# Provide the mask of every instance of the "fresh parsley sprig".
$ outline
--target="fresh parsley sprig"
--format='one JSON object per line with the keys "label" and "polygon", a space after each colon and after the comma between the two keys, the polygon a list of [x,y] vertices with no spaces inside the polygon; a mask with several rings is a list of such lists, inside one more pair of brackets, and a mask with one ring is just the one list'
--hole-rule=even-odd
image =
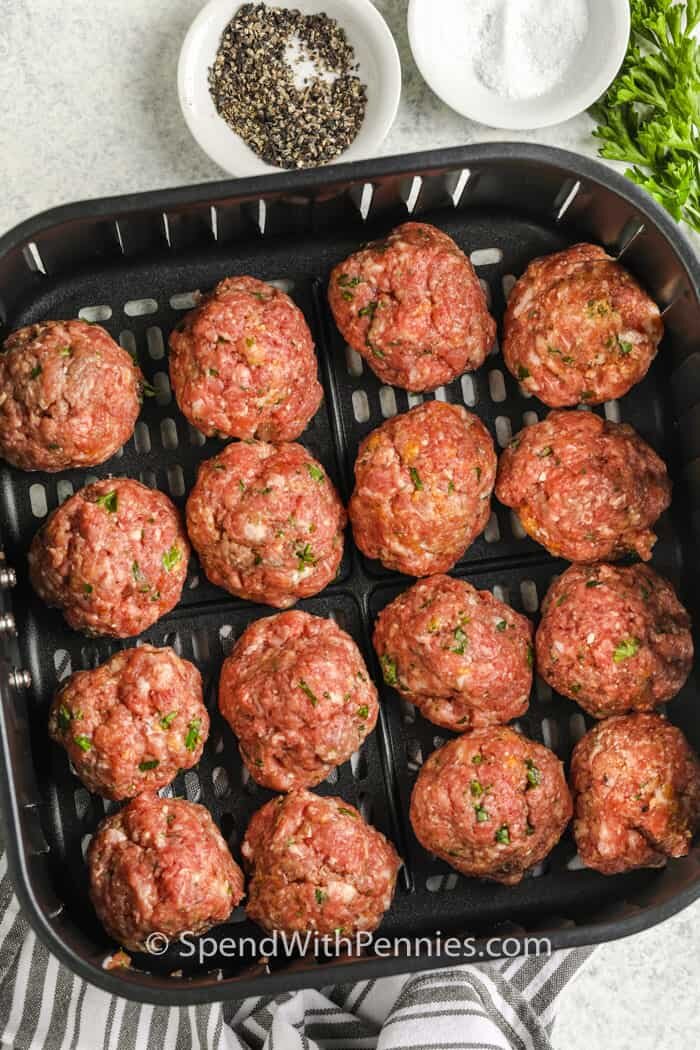
{"label": "fresh parsley sprig", "polygon": [[593,133],[602,143],[599,150],[600,156],[633,165],[624,174],[643,187],[679,221],[683,220],[700,233],[700,43],[694,32],[700,24],[700,0],[630,0],[632,27],[629,47],[620,73],[608,91],[590,111],[599,125]]}

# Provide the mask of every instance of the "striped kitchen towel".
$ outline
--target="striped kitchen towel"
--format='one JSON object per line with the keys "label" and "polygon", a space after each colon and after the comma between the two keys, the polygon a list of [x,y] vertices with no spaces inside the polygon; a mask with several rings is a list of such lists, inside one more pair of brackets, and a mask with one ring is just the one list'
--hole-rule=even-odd
{"label": "striped kitchen towel", "polygon": [[278,997],[187,1008],[165,1008],[139,1005],[107,994],[86,983],[59,964],[36,937],[20,910],[7,873],[6,856],[0,855],[0,1045],[18,1050],[224,1050],[542,1050],[548,1048],[558,995],[590,955],[591,948],[426,973],[299,992]]}

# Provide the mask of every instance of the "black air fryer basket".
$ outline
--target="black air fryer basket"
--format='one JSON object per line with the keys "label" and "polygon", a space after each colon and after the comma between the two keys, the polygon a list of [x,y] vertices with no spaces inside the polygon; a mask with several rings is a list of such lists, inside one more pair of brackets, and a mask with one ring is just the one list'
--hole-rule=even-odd
{"label": "black air fryer basket", "polygon": [[[412,216],[444,228],[470,254],[499,319],[511,284],[532,258],[586,239],[602,244],[638,277],[663,309],[667,337],[647,378],[622,400],[600,407],[608,419],[629,421],[665,459],[675,484],[673,506],[661,520],[653,564],[671,579],[700,624],[697,543],[700,513],[700,266],[672,220],[635,186],[596,162],[542,147],[509,144],[472,147],[70,205],[28,221],[0,240],[0,317],[4,332],[43,318],[83,317],[101,322],[137,358],[158,396],[145,402],[134,438],[104,468],[33,475],[0,466],[0,513],[6,562],[0,569],[0,688],[2,696],[0,793],[10,867],[23,909],[50,950],[78,974],[109,991],[142,1001],[184,1005],[405,972],[461,961],[437,952],[379,958],[371,949],[359,958],[307,955],[269,959],[215,955],[202,965],[171,950],[161,957],[136,956],[132,970],[106,970],[102,964],[114,950],[88,903],[84,850],[97,822],[115,807],[83,789],[45,732],[49,700],[59,681],[74,669],[96,666],[125,643],[80,636],[35,597],[28,583],[25,553],[46,513],[92,477],[124,473],[167,491],[181,507],[199,464],[222,446],[189,427],[172,400],[167,374],[167,337],[198,289],[208,289],[226,274],[248,274],[282,283],[307,315],[317,346],[326,401],[302,439],[323,463],[347,500],[358,441],[385,418],[421,399],[381,385],[356,355],[346,350],[327,310],[325,288],[331,266],[355,248]],[[423,758],[448,735],[427,723],[384,686],[381,721],[362,750],[317,789],[345,797],[393,840],[405,861],[393,905],[379,932],[388,937],[476,936],[481,949],[490,937],[506,934],[523,947],[526,936],[548,937],[554,948],[599,942],[646,928],[686,906],[700,890],[700,849],[660,869],[607,878],[579,866],[570,833],[539,868],[513,888],[463,878],[419,848],[406,817],[410,791]],[[236,600],[207,583],[193,558],[181,605],[143,636],[152,643],[173,645],[202,670],[213,729],[200,766],[175,780],[173,792],[208,805],[237,857],[248,817],[271,795],[244,775],[233,736],[216,711],[216,687],[221,661],[248,622],[274,611]],[[563,567],[524,534],[516,519],[494,500],[491,522],[454,571],[534,617],[550,580]],[[349,537],[339,580],[300,608],[336,619],[358,641],[376,681],[381,678],[370,643],[372,621],[381,607],[411,582],[361,557]],[[520,427],[547,414],[541,402],[523,395],[495,350],[483,367],[429,396],[465,404],[484,420],[500,449]],[[586,725],[581,711],[538,681],[520,728],[567,758]],[[669,707],[669,715],[700,749],[700,718],[694,677]],[[261,936],[240,909],[212,937]]]}

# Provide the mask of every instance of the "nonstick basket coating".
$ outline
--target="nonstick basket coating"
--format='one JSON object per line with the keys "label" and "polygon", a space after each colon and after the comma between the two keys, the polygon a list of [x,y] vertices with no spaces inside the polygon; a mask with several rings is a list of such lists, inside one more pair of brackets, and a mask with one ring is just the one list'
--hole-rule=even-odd
{"label": "nonstick basket coating", "polygon": [[[116,806],[88,793],[70,771],[66,756],[47,741],[46,718],[51,693],[71,670],[94,666],[128,643],[82,637],[35,597],[28,583],[25,552],[46,514],[91,478],[123,473],[160,487],[182,506],[199,464],[222,446],[190,428],[173,402],[167,375],[167,337],[198,289],[208,289],[226,274],[249,274],[281,283],[303,309],[316,340],[326,400],[302,440],[323,463],[347,500],[358,442],[368,431],[422,399],[382,385],[338,336],[326,304],[325,285],[331,266],[361,244],[413,215],[443,228],[470,254],[500,322],[511,283],[532,258],[587,238],[602,244],[625,262],[662,306],[667,329],[664,347],[646,379],[624,398],[599,409],[610,419],[629,421],[666,460],[675,483],[673,507],[661,520],[653,564],[671,579],[700,623],[696,538],[699,518],[700,380],[697,347],[700,317],[698,262],[670,219],[636,187],[594,162],[549,149],[508,144],[458,149],[254,180],[224,183],[67,206],[31,220],[0,240],[0,309],[4,332],[39,319],[80,315],[98,321],[135,354],[158,396],[145,402],[135,435],[118,458],[95,470],[43,475],[0,467],[0,513],[7,564],[16,570],[17,588],[0,592],[3,612],[13,612],[18,634],[0,634],[1,746],[0,792],[10,864],[21,903],[38,932],[59,958],[96,985],[137,1000],[182,1005],[396,973],[456,962],[437,952],[415,956],[274,960],[214,957],[204,966],[192,965],[172,950],[160,958],[136,956],[134,970],[104,970],[103,961],[114,949],[95,918],[87,897],[84,849],[99,820]],[[554,947],[603,941],[649,926],[689,903],[700,889],[700,850],[661,869],[608,878],[579,867],[569,832],[546,861],[515,888],[466,879],[420,849],[406,818],[409,794],[421,761],[450,734],[427,723],[387,687],[382,687],[382,720],[362,750],[317,789],[345,797],[394,840],[405,861],[394,903],[379,932],[388,937],[447,934],[490,936],[547,936]],[[207,583],[193,558],[181,605],[142,637],[151,643],[172,645],[202,670],[213,727],[200,766],[174,781],[172,792],[207,804],[237,855],[248,818],[271,795],[245,776],[233,736],[216,710],[216,684],[222,659],[249,621],[274,611],[236,600]],[[454,571],[534,617],[550,581],[563,567],[525,535],[508,510],[494,501],[491,522]],[[300,608],[335,619],[356,638],[378,683],[381,678],[369,639],[377,610],[411,582],[365,559],[353,546],[350,531],[339,580]],[[520,427],[546,415],[545,406],[523,392],[505,369],[497,346],[482,368],[435,392],[435,397],[467,405],[485,421],[500,450]],[[567,759],[586,722],[580,709],[538,681],[520,728]],[[669,715],[700,749],[696,676],[669,706]],[[260,934],[240,909],[213,937]]]}

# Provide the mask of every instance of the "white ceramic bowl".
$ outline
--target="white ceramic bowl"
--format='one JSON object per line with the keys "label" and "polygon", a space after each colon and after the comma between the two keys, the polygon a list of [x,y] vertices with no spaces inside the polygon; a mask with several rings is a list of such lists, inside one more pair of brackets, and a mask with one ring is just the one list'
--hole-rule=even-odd
{"label": "white ceramic bowl", "polygon": [[412,52],[420,72],[433,91],[454,110],[475,121],[496,128],[510,130],[535,129],[563,122],[586,109],[604,93],[616,75],[624,58],[630,34],[630,17],[629,0],[588,0],[588,31],[564,77],[554,88],[539,96],[522,100],[507,98],[484,86],[475,73],[471,59],[476,42],[465,39],[467,21],[459,16],[459,5],[438,0],[410,0],[408,12],[408,31]]}
{"label": "white ceramic bowl", "polygon": [[[355,140],[335,162],[364,159],[375,154],[393,124],[401,93],[401,65],[394,39],[384,19],[369,0],[269,0],[269,6],[299,9],[304,14],[326,13],[344,28],[359,63],[358,75],[367,86],[368,101],[364,122]],[[188,127],[201,148],[224,170],[235,176],[254,176],[281,170],[262,161],[217,113],[209,92],[208,73],[215,57],[224,28],[242,4],[239,0],[210,0],[195,18],[183,42],[178,65],[178,89],[181,108]]]}

